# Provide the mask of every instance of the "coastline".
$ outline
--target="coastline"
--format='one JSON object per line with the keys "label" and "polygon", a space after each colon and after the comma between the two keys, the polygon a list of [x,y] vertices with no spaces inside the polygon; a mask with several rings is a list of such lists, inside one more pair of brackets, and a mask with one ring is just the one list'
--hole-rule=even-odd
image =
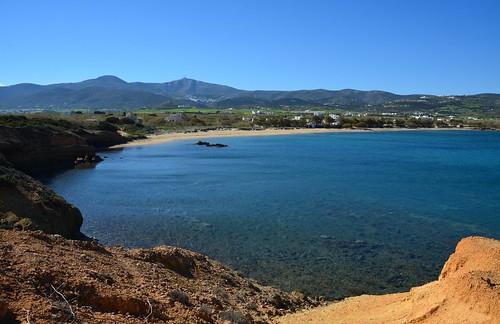
{"label": "coastline", "polygon": [[262,130],[250,130],[228,129],[215,130],[192,132],[172,132],[150,135],[145,139],[135,140],[127,143],[111,146],[110,149],[124,148],[148,145],[160,144],[174,141],[185,140],[209,138],[240,137],[276,136],[281,135],[323,134],[326,133],[354,133],[367,132],[422,131],[454,131],[475,130],[468,128],[419,128],[415,129],[403,128],[376,128],[350,129],[304,128],[286,129],[271,128]]}
{"label": "coastline", "polygon": [[[500,319],[499,278],[500,245],[497,240],[475,237],[463,239],[444,267],[438,280],[401,293],[350,297],[338,302],[327,304],[322,300],[308,297],[298,292],[290,293],[244,278],[238,273],[203,255],[179,248],[162,246],[148,249],[130,249],[104,246],[95,241],[80,240],[79,233],[82,217],[78,209],[43,185],[33,184],[31,177],[15,170],[8,160],[3,160],[0,151],[0,171],[12,184],[5,187],[9,190],[6,209],[0,211],[1,216],[22,226],[22,230],[13,223],[13,229],[0,229],[0,259],[5,260],[5,273],[0,273],[0,279],[6,287],[0,297],[0,322],[12,320],[38,322],[86,320],[90,321],[142,323],[146,320],[161,322],[168,319],[174,323],[227,321],[236,317],[250,321],[291,324],[308,322],[321,323],[341,322],[350,323],[398,323],[403,319],[416,323],[436,323],[452,321],[459,318],[472,322],[496,322]],[[171,133],[159,134],[127,146],[149,145],[179,140],[225,137],[289,135],[324,133],[349,133],[423,131],[469,131],[475,128],[379,129],[269,129],[260,131],[224,130],[190,133]],[[20,220],[16,214],[22,215],[27,205],[31,208],[29,216]],[[27,150],[23,157],[29,161],[38,151]],[[25,142],[14,142],[26,147],[33,138],[21,137]],[[46,227],[24,228],[24,224],[42,224]],[[77,225],[73,232],[63,235],[70,224]],[[57,144],[65,152],[72,152],[68,147]],[[67,141],[68,133],[56,133]],[[55,155],[47,153],[47,158],[54,159]],[[77,140],[72,147],[81,148]],[[55,137],[54,132],[45,135]],[[63,267],[68,271],[57,271]]]}

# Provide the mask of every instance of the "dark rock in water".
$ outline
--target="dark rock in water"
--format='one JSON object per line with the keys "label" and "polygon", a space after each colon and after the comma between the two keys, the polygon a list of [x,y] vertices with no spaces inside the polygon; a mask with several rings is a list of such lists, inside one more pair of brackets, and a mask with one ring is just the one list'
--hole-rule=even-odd
{"label": "dark rock in water", "polygon": [[77,208],[67,202],[50,189],[29,176],[12,168],[0,166],[0,228],[26,230],[41,230],[47,233],[58,234],[68,238],[82,238],[80,230],[83,220],[81,213]]}
{"label": "dark rock in water", "polygon": [[218,144],[220,143],[212,144],[208,142],[203,141],[199,141],[194,145],[199,145],[209,147],[220,147],[218,148],[228,147],[228,145],[224,144]]}
{"label": "dark rock in water", "polygon": [[83,168],[88,167],[92,167],[104,160],[98,155],[86,155],[83,157],[78,157],[74,162],[75,167]]}

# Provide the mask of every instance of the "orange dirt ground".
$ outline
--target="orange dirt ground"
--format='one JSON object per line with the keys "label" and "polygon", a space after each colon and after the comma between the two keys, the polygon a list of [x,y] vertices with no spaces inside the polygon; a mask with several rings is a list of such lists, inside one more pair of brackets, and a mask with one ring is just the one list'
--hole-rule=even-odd
{"label": "orange dirt ground", "polygon": [[366,295],[350,298],[340,302],[280,318],[277,322],[285,324],[312,323],[441,323],[500,323],[500,241],[477,237],[469,237],[459,242],[455,251],[446,263],[438,280],[403,293],[375,296]]}
{"label": "orange dirt ground", "polygon": [[105,247],[93,241],[68,240],[58,235],[50,235],[39,232],[25,232],[9,230],[0,230],[0,323],[58,323],[62,322],[89,323],[142,323],[146,322],[195,323],[230,322],[239,323],[260,323],[269,322],[271,318],[295,311],[302,308],[318,305],[318,302],[298,294],[289,294],[273,288],[262,286],[251,280],[245,279],[236,272],[200,254],[178,248],[168,247],[129,250],[119,247]]}

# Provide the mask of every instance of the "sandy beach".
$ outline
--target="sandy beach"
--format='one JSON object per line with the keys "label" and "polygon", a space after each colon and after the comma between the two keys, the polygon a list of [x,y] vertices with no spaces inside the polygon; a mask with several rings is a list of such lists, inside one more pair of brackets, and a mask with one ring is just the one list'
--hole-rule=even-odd
{"label": "sandy beach", "polygon": [[337,129],[312,128],[308,129],[304,128],[305,129],[275,129],[253,130],[241,130],[233,129],[215,130],[192,132],[173,132],[151,135],[148,138],[134,141],[127,143],[111,147],[116,148],[137,146],[158,144],[163,143],[180,140],[211,138],[230,137],[268,136],[281,135],[313,134],[318,133],[349,132],[357,131],[358,132],[365,131],[367,130]]}
{"label": "sandy beach", "polygon": [[151,135],[144,139],[132,141],[128,143],[117,145],[110,148],[122,148],[158,144],[181,140],[196,140],[206,138],[240,137],[268,136],[285,135],[315,134],[328,133],[341,133],[364,132],[378,132],[401,131],[439,131],[462,130],[466,129],[448,128],[421,128],[417,129],[395,128],[380,128],[358,129],[336,129],[314,128],[282,129],[279,129],[269,128],[271,129],[257,130],[243,130],[233,129],[215,130],[192,132],[173,132]]}

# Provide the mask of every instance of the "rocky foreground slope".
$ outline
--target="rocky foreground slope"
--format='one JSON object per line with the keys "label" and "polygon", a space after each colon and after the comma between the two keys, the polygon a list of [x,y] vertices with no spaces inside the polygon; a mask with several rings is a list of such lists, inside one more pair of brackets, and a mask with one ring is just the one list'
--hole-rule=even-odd
{"label": "rocky foreground slope", "polygon": [[269,322],[271,318],[319,304],[315,301],[299,294],[284,293],[277,289],[262,286],[251,280],[243,278],[236,272],[202,255],[187,250],[171,247],[161,247],[129,250],[118,247],[105,247],[93,241],[68,240],[58,235],[50,235],[39,232],[27,232],[7,230],[0,230],[0,323],[11,322],[49,323],[53,322],[124,323],[164,322],[175,323],[208,323],[219,322],[242,323],[260,323]]}
{"label": "rocky foreground slope", "polygon": [[411,289],[409,292],[376,296],[365,295],[351,298],[323,307],[283,317],[278,322],[283,324],[308,323],[477,323],[500,323],[500,241],[478,237],[469,237],[459,242],[456,249],[444,266],[438,280],[422,286]]}
{"label": "rocky foreground slope", "polygon": [[466,238],[459,243],[455,252],[446,263],[438,280],[404,293],[375,296],[358,296],[325,306],[298,293],[286,293],[270,287],[265,287],[200,254],[173,247],[128,250],[120,247],[105,247],[94,241],[69,240],[57,235],[50,235],[39,232],[0,230],[0,322],[58,323],[63,322],[92,323],[137,323],[142,322],[195,323],[449,323],[500,323],[500,241],[477,237]]}

